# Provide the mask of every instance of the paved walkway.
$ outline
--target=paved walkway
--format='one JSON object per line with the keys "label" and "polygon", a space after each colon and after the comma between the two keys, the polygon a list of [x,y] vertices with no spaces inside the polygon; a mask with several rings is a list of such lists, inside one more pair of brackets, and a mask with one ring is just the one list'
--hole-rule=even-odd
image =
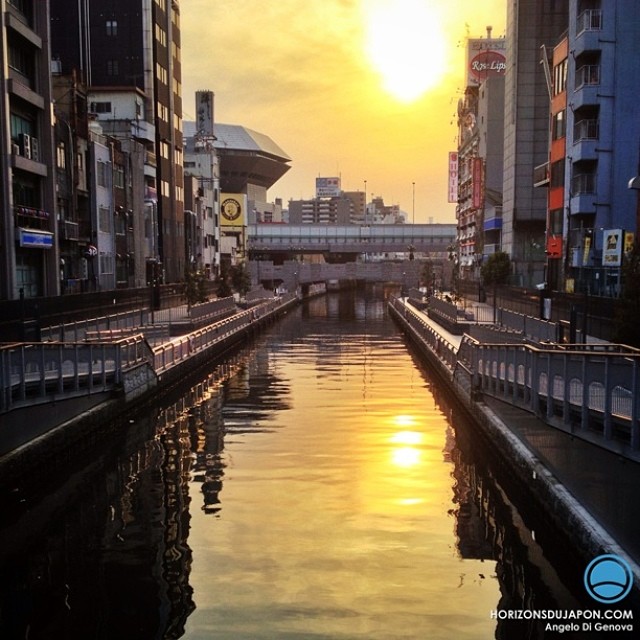
{"label": "paved walkway", "polygon": [[[640,502],[637,498],[640,481],[640,463],[625,459],[603,448],[548,425],[529,412],[485,395],[484,402],[511,430],[583,506],[627,552],[640,565]],[[462,337],[451,333],[423,313],[419,312],[430,326],[452,344],[459,346]]]}

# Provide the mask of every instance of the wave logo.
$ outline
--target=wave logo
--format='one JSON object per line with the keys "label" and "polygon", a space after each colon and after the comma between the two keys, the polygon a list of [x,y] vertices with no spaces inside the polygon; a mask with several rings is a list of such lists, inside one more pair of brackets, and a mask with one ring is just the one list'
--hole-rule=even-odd
{"label": "wave logo", "polygon": [[633,584],[633,575],[630,567],[626,561],[617,555],[605,554],[597,557],[590,562],[584,573],[584,582],[586,590],[593,599],[601,603],[610,604],[619,602],[629,594]]}

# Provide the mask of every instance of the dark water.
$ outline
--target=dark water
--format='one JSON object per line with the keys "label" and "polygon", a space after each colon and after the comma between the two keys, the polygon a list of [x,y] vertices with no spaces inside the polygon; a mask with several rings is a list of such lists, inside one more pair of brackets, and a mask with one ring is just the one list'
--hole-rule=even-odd
{"label": "dark water", "polygon": [[28,495],[15,488],[5,502],[0,542],[0,638],[139,640],[170,638],[205,639],[489,639],[636,637],[632,634],[545,632],[546,622],[499,620],[491,615],[498,610],[581,610],[597,608],[583,593],[581,560],[540,514],[529,510],[526,491],[509,485],[509,478],[472,426],[460,416],[446,391],[438,387],[412,354],[387,314],[382,289],[317,298],[273,326],[247,348],[113,429],[112,444],[71,462],[73,474],[55,479]]}

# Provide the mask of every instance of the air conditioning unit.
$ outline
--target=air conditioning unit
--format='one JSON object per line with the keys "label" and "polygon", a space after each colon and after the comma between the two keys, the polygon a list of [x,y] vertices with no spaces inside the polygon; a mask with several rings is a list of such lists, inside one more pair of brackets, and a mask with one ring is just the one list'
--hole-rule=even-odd
{"label": "air conditioning unit", "polygon": [[31,137],[30,145],[31,147],[31,159],[37,162],[39,162],[39,141],[37,138]]}
{"label": "air conditioning unit", "polygon": [[21,133],[19,136],[20,154],[26,158],[31,159],[31,136],[27,134]]}

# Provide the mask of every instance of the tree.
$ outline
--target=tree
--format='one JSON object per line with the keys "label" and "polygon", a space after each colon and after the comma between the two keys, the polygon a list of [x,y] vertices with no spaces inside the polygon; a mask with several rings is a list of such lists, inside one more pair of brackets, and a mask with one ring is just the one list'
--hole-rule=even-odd
{"label": "tree", "polygon": [[200,270],[188,270],[185,275],[184,294],[189,306],[206,301],[206,276],[204,272]]}
{"label": "tree", "polygon": [[230,271],[231,282],[234,289],[243,296],[251,289],[251,276],[245,264],[233,265]]}
{"label": "tree", "polygon": [[638,330],[638,320],[640,316],[640,245],[637,241],[632,250],[626,254],[622,268],[622,276],[623,288],[616,308],[615,315],[614,341],[623,344],[640,348],[640,334]]}
{"label": "tree", "polygon": [[509,255],[504,252],[497,252],[490,255],[481,267],[481,275],[485,285],[494,285],[506,284],[511,273],[511,261]]}

